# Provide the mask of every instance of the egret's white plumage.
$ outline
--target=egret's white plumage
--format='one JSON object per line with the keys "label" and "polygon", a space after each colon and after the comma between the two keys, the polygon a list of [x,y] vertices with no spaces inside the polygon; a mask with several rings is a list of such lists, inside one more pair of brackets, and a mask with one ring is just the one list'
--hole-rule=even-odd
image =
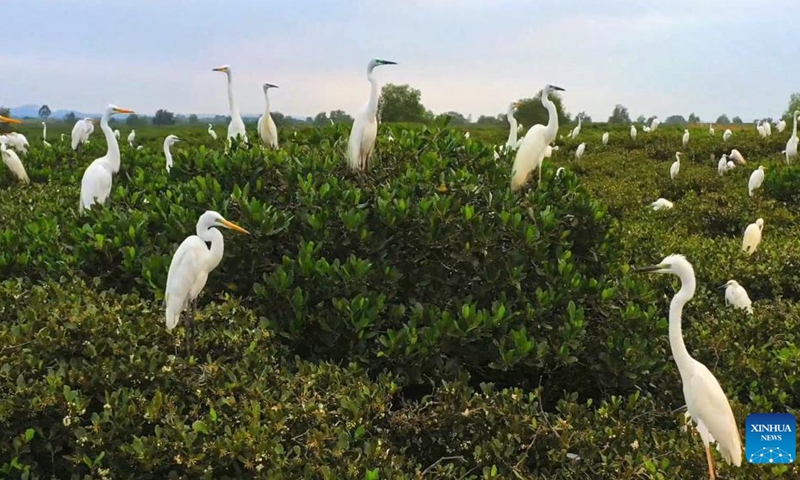
{"label": "egret's white plumage", "polygon": [[213,126],[210,122],[208,125],[208,132],[210,136],[211,136],[213,140],[217,140],[218,138],[217,134],[216,133],[213,129]]}
{"label": "egret's white plumage", "polygon": [[514,116],[515,110],[518,106],[518,102],[513,102],[509,104],[506,116],[509,124],[509,133],[508,138],[506,144],[506,148],[510,150],[516,150],[518,141],[517,139],[518,127],[517,121]]}
{"label": "egret's white plumage", "polygon": [[27,154],[27,148],[29,147],[29,143],[27,139],[23,134],[16,132],[11,132],[6,135],[6,140],[7,144],[15,149],[22,154]]}
{"label": "egret's white plumage", "polygon": [[604,132],[602,136],[602,143],[605,147],[608,143],[609,137],[609,132]]}
{"label": "egret's white plumage", "polygon": [[732,170],[736,167],[735,163],[729,160],[727,163],[727,168],[728,170]]}
{"label": "egret's white plumage", "polygon": [[651,120],[650,129],[651,132],[655,132],[659,125],[660,125],[660,121],[657,116]]}
{"label": "egret's white plumage", "polygon": [[115,129],[114,131],[114,135],[117,140],[119,140],[121,136],[121,133],[119,129]]}
{"label": "egret's white plumage", "polygon": [[766,136],[771,136],[771,125],[768,121],[764,120],[763,120],[761,125],[764,130],[766,134]]}
{"label": "egret's white plumage", "polygon": [[787,164],[790,164],[792,159],[797,156],[798,150],[797,122],[797,118],[800,111],[795,111],[793,115],[793,126],[792,135],[787,142],[785,150],[785,156]]}
{"label": "egret's white plumage", "polygon": [[764,128],[761,123],[760,124],[758,120],[755,121],[757,132],[758,132],[760,137],[763,138],[767,136]]}
{"label": "egret's white plumage", "polygon": [[89,118],[85,118],[76,121],[71,132],[71,149],[76,150],[80,144],[85,142],[86,138],[88,138],[88,131],[89,125],[91,125],[93,121]]}
{"label": "egret's white plumage", "polygon": [[657,211],[663,209],[672,209],[674,206],[673,202],[670,201],[663,198],[659,198],[655,201],[650,204],[653,210]]}
{"label": "egret's white plumage", "polygon": [[136,137],[135,129],[132,129],[127,138],[127,140],[129,144],[130,147],[133,148],[135,139]]}
{"label": "egret's white plumage", "polygon": [[726,142],[729,140],[732,135],[732,133],[730,129],[726,129],[723,134],[723,141]]}
{"label": "egret's white plumage", "polygon": [[725,288],[725,295],[726,305],[732,305],[737,308],[744,309],[751,314],[753,313],[752,302],[744,288],[735,280],[730,280],[721,288]]}
{"label": "egret's white plumage", "polygon": [[756,250],[761,241],[764,222],[762,218],[758,218],[755,223],[751,223],[746,227],[743,238],[742,251],[751,254]]}
{"label": "egret's white plumage", "polygon": [[715,131],[712,124],[709,124],[709,132],[710,136],[715,136]]}
{"label": "egret's white plumage", "polygon": [[730,154],[729,155],[730,158],[738,164],[743,165],[747,163],[745,159],[741,153],[736,149],[732,149]]}
{"label": "egret's white plumage", "polygon": [[114,105],[108,105],[101,119],[101,127],[108,145],[106,155],[93,161],[85,171],[82,177],[79,206],[79,212],[83,212],[84,208],[89,208],[95,203],[104,204],[111,192],[113,175],[119,171],[121,158],[118,143],[108,123],[111,115],[118,113],[135,113],[130,110],[120,108]]}
{"label": "egret's white plumage", "polygon": [[785,129],[786,128],[786,124],[785,120],[781,119],[780,121],[776,123],[776,129],[778,133],[782,133]]}
{"label": "egret's white plumage", "polygon": [[742,447],[736,420],[726,396],[719,383],[707,367],[695,359],[688,353],[683,339],[681,322],[683,308],[695,293],[696,281],[693,266],[681,255],[669,255],[658,265],[637,269],[646,272],[677,275],[681,282],[681,287],[671,301],[669,311],[669,341],[673,358],[678,368],[683,386],[683,391],[689,416],[693,419],[705,447],[710,477],[715,479],[713,458],[710,449],[710,443],[716,442],[718,451],[727,462],[736,466],[741,466],[742,458]]}
{"label": "egret's white plumage", "polygon": [[759,165],[758,169],[754,170],[750,177],[748,184],[748,190],[751,197],[754,195],[755,190],[761,187],[765,178],[765,167]]}
{"label": "egret's white plumage", "polygon": [[168,173],[173,165],[173,159],[170,147],[181,140],[175,135],[169,134],[165,139],[163,145],[163,150],[165,155],[166,163],[166,169]]}
{"label": "egret's white plumage", "polygon": [[370,158],[374,147],[377,134],[378,83],[372,71],[377,67],[384,65],[395,65],[396,62],[378,59],[372,59],[367,65],[367,77],[371,87],[369,99],[366,105],[355,117],[348,142],[348,164],[352,170],[364,170],[368,167]]}
{"label": "egret's white plumage", "polygon": [[575,153],[575,157],[576,159],[580,159],[583,155],[585,151],[586,145],[585,143],[581,143],[577,148]]}
{"label": "egret's white plumage", "polygon": [[728,169],[727,166],[728,161],[727,158],[727,154],[723,154],[718,163],[718,172],[721,177]]}
{"label": "egret's white plumage", "polygon": [[635,126],[636,125],[631,125],[630,132],[630,136],[632,140],[636,140],[637,136],[637,130]]}
{"label": "egret's white plumage", "polygon": [[550,158],[551,157],[553,152],[559,150],[559,146],[552,146],[548,145],[545,150],[545,153],[544,157],[546,158]]}
{"label": "egret's white plumage", "polygon": [[574,139],[579,135],[581,129],[583,116],[582,115],[578,115],[578,124],[573,130],[571,133],[571,138]]}
{"label": "egret's white plumage", "polygon": [[257,127],[261,141],[265,145],[272,148],[278,148],[278,135],[276,126],[271,116],[268,92],[269,88],[278,88],[275,84],[263,83],[263,89],[265,100],[265,109],[263,114],[258,118]]}
{"label": "egret's white plumage", "polygon": [[47,125],[45,121],[41,122],[43,128],[42,137],[43,142],[46,142],[47,138]]}
{"label": "egret's white plumage", "polygon": [[683,148],[686,148],[688,144],[690,138],[690,134],[688,129],[685,129],[684,132],[682,139],[682,142]]}
{"label": "egret's white plumage", "polygon": [[643,132],[648,133],[651,131],[650,127],[646,126],[648,125],[643,125],[642,128]]}
{"label": "egret's white plumage", "polygon": [[[216,227],[223,227],[245,234],[249,233],[237,225],[223,218],[219,213],[212,211],[206,211],[199,219],[196,225],[196,235],[192,235],[186,238],[178,248],[173,257],[169,268],[165,292],[166,316],[166,326],[169,331],[177,326],[181,312],[186,308],[188,304],[196,299],[205,285],[209,274],[221,261],[224,251],[224,241],[222,233]],[[211,242],[210,249],[206,242]]]}
{"label": "egret's white plumage", "polygon": [[539,168],[539,182],[541,182],[541,169],[547,150],[548,145],[554,141],[558,132],[558,113],[555,105],[549,98],[550,91],[563,91],[563,88],[547,84],[541,92],[541,100],[542,104],[548,112],[549,117],[547,126],[539,124],[533,125],[524,136],[521,144],[517,151],[512,170],[511,187],[513,191],[519,190],[526,182],[530,173],[535,169]]}
{"label": "egret's white plumage", "polygon": [[671,180],[674,180],[678,174],[680,169],[680,158],[681,152],[676,152],[675,156],[676,160],[672,164],[669,171]]}
{"label": "egret's white plumage", "polygon": [[29,178],[19,157],[15,151],[8,149],[5,142],[0,142],[0,155],[2,155],[2,160],[15,176],[21,181],[25,183],[30,183]]}
{"label": "egret's white plumage", "polygon": [[245,125],[241,116],[238,108],[234,100],[232,85],[232,76],[230,67],[226,65],[212,69],[213,71],[224,72],[227,77],[227,89],[229,104],[231,119],[228,129],[227,136],[229,146],[233,138],[242,137],[238,140],[245,143],[249,142],[246,132]]}

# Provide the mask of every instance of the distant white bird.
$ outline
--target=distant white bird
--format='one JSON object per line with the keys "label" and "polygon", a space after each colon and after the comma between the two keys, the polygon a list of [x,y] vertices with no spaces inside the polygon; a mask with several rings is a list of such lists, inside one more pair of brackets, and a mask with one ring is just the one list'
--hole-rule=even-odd
{"label": "distant white bird", "polygon": [[176,136],[171,134],[165,138],[163,145],[163,150],[165,155],[166,161],[166,169],[169,173],[173,165],[173,159],[170,147],[181,140]]}
{"label": "distant white bird", "polygon": [[546,158],[550,158],[551,157],[553,152],[559,150],[559,146],[552,146],[548,145],[546,148],[544,157]]}
{"label": "distant white bird", "polygon": [[785,120],[781,119],[780,121],[776,123],[776,129],[778,133],[782,133],[785,129],[786,128],[786,124]]}
{"label": "distant white bird", "polygon": [[63,133],[61,133],[60,136],[60,141],[62,141],[63,142],[65,138],[65,134]]}
{"label": "distant white bird", "polygon": [[732,149],[730,154],[729,155],[730,158],[738,164],[742,165],[746,165],[746,161],[743,156],[738,150],[734,149]]}
{"label": "distant white bird", "polygon": [[651,129],[651,128],[646,125],[643,125],[642,128],[643,132],[648,133],[650,133]]}
{"label": "distant white bird", "polygon": [[227,133],[228,145],[231,145],[231,140],[236,138],[241,137],[240,141],[244,143],[249,143],[244,123],[238,108],[234,100],[232,85],[231,70],[227,64],[212,70],[225,73],[227,77],[227,89],[231,119]]}
{"label": "distant white bird", "polygon": [[609,137],[609,132],[604,132],[602,136],[602,143],[605,147],[608,143]]}
{"label": "distant white bird", "polygon": [[581,129],[583,116],[582,115],[578,115],[578,125],[572,130],[571,134],[571,138],[574,139],[579,135]]}
{"label": "distant white bird", "polygon": [[86,138],[88,138],[88,133],[87,133],[89,125],[91,125],[93,121],[89,118],[85,118],[76,121],[71,132],[71,146],[73,150],[76,150],[81,143],[84,143]]}
{"label": "distant white bird", "polygon": [[493,158],[495,161],[499,159],[500,157],[500,155],[498,151],[497,146],[494,146],[493,151]]}
{"label": "distant white bird", "polygon": [[43,131],[42,136],[43,134],[42,140],[46,142],[47,138],[47,125],[45,121],[41,122],[43,129]]}
{"label": "distant white bird", "polygon": [[469,132],[465,132],[464,137],[465,139],[469,139],[470,138],[470,134]]}
{"label": "distant white bird", "polygon": [[723,141],[726,142],[729,140],[732,135],[732,133],[730,129],[726,129],[723,134]]}
{"label": "distant white bird", "polygon": [[11,132],[6,135],[6,141],[8,145],[12,147],[22,154],[27,154],[27,148],[29,147],[29,143],[27,139],[23,134],[16,132]]}
{"label": "distant white bird", "polygon": [[660,198],[650,204],[653,210],[656,211],[663,209],[672,209],[674,206],[673,202],[670,201],[663,198]]}
{"label": "distant white bird", "polygon": [[541,170],[546,153],[548,145],[554,141],[558,133],[558,116],[555,104],[549,98],[550,91],[564,91],[563,88],[547,84],[541,92],[541,102],[548,113],[548,126],[537,124],[531,127],[523,138],[522,143],[518,149],[512,169],[511,190],[518,191],[526,182],[530,173],[535,169],[539,168],[539,183],[541,183]]}
{"label": "distant white bird", "polygon": [[108,145],[106,155],[93,161],[85,171],[81,181],[79,212],[91,207],[94,203],[104,204],[111,192],[113,175],[119,171],[121,158],[118,143],[108,123],[111,115],[118,113],[125,114],[135,113],[130,110],[120,108],[114,105],[108,105],[101,119],[101,129],[105,136]]}
{"label": "distant white bird", "polygon": [[763,120],[761,125],[764,130],[766,134],[766,136],[771,136],[771,126],[769,122],[765,120]]}
{"label": "distant white bird", "polygon": [[728,282],[719,288],[725,288],[725,295],[726,305],[732,305],[737,308],[744,309],[751,314],[753,313],[752,302],[744,288],[735,280],[729,280]]}
{"label": "distant white bird", "polygon": [[734,162],[730,161],[728,161],[727,164],[727,170],[733,170],[736,166]]}
{"label": "distant white bird", "polygon": [[657,116],[651,120],[650,129],[651,132],[655,132],[660,124],[660,121]]}
{"label": "distant white bird", "polygon": [[555,175],[556,177],[557,178],[563,175],[565,170],[564,167],[559,167],[557,170]]}
{"label": "distant white bird", "polygon": [[378,59],[372,59],[367,65],[367,77],[371,87],[369,100],[364,108],[356,114],[351,131],[348,143],[348,164],[352,170],[364,170],[368,168],[377,135],[378,83],[372,72],[376,67],[384,65],[396,65],[396,62]]}
{"label": "distant white bird", "polygon": [[719,161],[718,166],[718,172],[721,177],[728,169],[727,166],[728,161],[727,158],[727,154],[723,154]]}
{"label": "distant white bird", "polygon": [[715,131],[712,124],[709,124],[709,132],[710,136],[715,136]]}
{"label": "distant white bird", "polygon": [[742,251],[751,254],[756,250],[761,241],[764,222],[762,218],[758,218],[755,223],[749,224],[745,230],[743,240]]}
{"label": "distant white bird", "polygon": [[389,142],[393,142],[396,140],[390,132],[387,137],[387,139]]}
{"label": "distant white bird", "polygon": [[676,160],[672,164],[670,168],[670,177],[673,181],[674,180],[678,174],[680,169],[680,158],[681,152],[676,152],[675,156]]}
{"label": "distant white bird", "polygon": [[144,146],[142,145],[138,145],[136,148],[137,151],[143,150]]}
{"label": "distant white bird", "polygon": [[716,442],[718,451],[727,462],[736,466],[741,466],[742,456],[742,446],[736,420],[726,396],[719,383],[707,367],[690,356],[684,342],[681,325],[683,308],[694,295],[696,287],[696,280],[693,266],[681,255],[670,255],[663,259],[661,264],[637,269],[644,272],[673,274],[679,277],[682,286],[670,303],[669,314],[669,340],[672,356],[679,370],[685,400],[689,417],[695,422],[706,451],[710,479],[715,480],[715,469],[710,444]]}
{"label": "distant white bird", "polygon": [[637,130],[635,126],[636,125],[631,125],[630,132],[630,136],[632,140],[636,140],[637,136]]}
{"label": "distant white bird", "polygon": [[575,153],[575,157],[576,159],[580,159],[583,155],[586,147],[586,143],[581,143],[577,148]]}
{"label": "distant white bird", "polygon": [[0,154],[4,163],[18,179],[24,183],[30,183],[29,178],[21,161],[17,154],[12,150],[8,149],[5,142],[0,142]]}
{"label": "distant white bird", "polygon": [[218,138],[217,134],[216,133],[213,129],[213,126],[210,122],[208,125],[208,132],[212,139],[216,141]]}
{"label": "distant white bird", "polygon": [[518,138],[517,140],[518,129],[517,121],[514,116],[515,111],[519,104],[519,102],[511,102],[508,107],[506,116],[509,124],[509,131],[508,138],[506,144],[506,148],[514,151],[517,147]]}
{"label": "distant white bird", "polygon": [[265,107],[264,114],[258,119],[257,126],[260,138],[263,144],[271,148],[278,148],[278,135],[276,126],[270,114],[270,107],[268,93],[269,88],[279,88],[274,84],[264,83],[262,88],[264,93],[265,101]]}
{"label": "distant white bird", "polygon": [[793,127],[792,134],[790,138],[787,142],[785,150],[785,156],[787,164],[790,164],[792,159],[797,156],[798,152],[798,146],[797,123],[797,118],[800,113],[800,111],[796,110],[793,115]]}
{"label": "distant white bird", "polygon": [[[522,133],[524,131],[524,127],[523,124],[519,123],[517,126],[517,134]],[[519,141],[518,144],[519,146]]]}
{"label": "distant white bird", "polygon": [[132,129],[127,138],[127,140],[129,144],[130,148],[134,146],[135,137],[136,139],[135,129]]}
{"label": "distant white bird", "polygon": [[114,131],[114,135],[116,139],[120,139],[121,135],[121,131],[120,133],[119,129],[115,129]]}
{"label": "distant white bird", "polygon": [[752,197],[756,189],[760,188],[764,180],[765,176],[765,167],[759,166],[751,175],[748,184],[749,195]]}
{"label": "distant white bird", "polygon": [[684,132],[682,139],[682,142],[683,148],[686,148],[688,144],[690,138],[690,134],[688,129],[685,129]]}

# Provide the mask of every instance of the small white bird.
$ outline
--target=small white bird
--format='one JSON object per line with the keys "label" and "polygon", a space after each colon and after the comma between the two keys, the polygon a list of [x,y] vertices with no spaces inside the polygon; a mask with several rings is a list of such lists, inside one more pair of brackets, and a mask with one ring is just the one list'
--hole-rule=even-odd
{"label": "small white bird", "polygon": [[688,144],[690,138],[690,134],[688,129],[685,129],[684,132],[682,139],[682,142],[683,148],[686,148]]}
{"label": "small white bird", "polygon": [[630,136],[632,140],[636,140],[637,136],[637,130],[635,126],[636,125],[631,125],[630,132]]}
{"label": "small white bird", "polygon": [[728,170],[732,170],[737,167],[736,166],[735,163],[729,160],[727,163],[727,168]]}
{"label": "small white bird", "polygon": [[663,198],[660,198],[650,204],[654,211],[657,211],[663,209],[672,209],[674,206],[673,202],[670,201]]}
{"label": "small white bird", "polygon": [[20,154],[27,155],[27,148],[29,147],[29,143],[27,139],[23,134],[16,132],[11,132],[6,135],[6,140],[9,145],[17,150]]}
{"label": "small white bird", "polygon": [[545,150],[544,158],[549,158],[553,155],[551,154],[555,151],[558,151],[560,147],[558,146],[552,146],[548,145]]}
{"label": "small white bird", "polygon": [[46,144],[47,137],[46,139],[47,133],[47,125],[45,121],[41,122],[43,129],[43,134],[42,132],[43,137],[42,139]]}
{"label": "small white bird", "polygon": [[723,134],[723,141],[726,142],[731,138],[732,134],[731,130],[730,129],[726,129]]}
{"label": "small white bird", "polygon": [[465,132],[464,137],[465,139],[469,139],[470,138],[470,134],[469,132]]}
{"label": "small white bird", "polygon": [[508,138],[506,144],[506,148],[513,150],[517,148],[518,137],[518,127],[522,127],[517,122],[514,116],[515,110],[519,106],[519,102],[511,102],[508,107],[506,115],[507,120],[509,124],[509,133]]}
{"label": "small white bird", "polygon": [[377,134],[378,83],[372,71],[377,67],[387,65],[396,65],[396,62],[378,59],[372,59],[367,65],[367,77],[371,87],[369,99],[364,108],[356,114],[351,130],[347,150],[348,164],[352,170],[366,170],[369,165],[369,161],[373,151]]}
{"label": "small white bird", "polygon": [[578,118],[578,125],[572,130],[571,134],[571,138],[574,139],[579,135],[581,128],[583,115],[579,115]]}
{"label": "small white bird", "polygon": [[94,160],[85,170],[81,180],[81,185],[79,207],[79,214],[95,204],[104,204],[110,195],[113,182],[113,175],[119,172],[121,160],[119,145],[108,123],[112,114],[128,114],[135,113],[131,110],[125,109],[109,104],[101,119],[101,129],[107,141],[107,150],[106,155]]}
{"label": "small white bird", "polygon": [[170,147],[181,140],[175,135],[169,134],[165,139],[163,144],[163,148],[166,160],[166,169],[169,173],[173,165],[173,159]]}
{"label": "small white bird", "polygon": [[675,156],[676,160],[672,164],[670,168],[670,177],[673,181],[674,180],[678,174],[680,169],[680,158],[681,152],[676,152]]}
{"label": "small white bird", "polygon": [[650,130],[651,132],[655,132],[660,124],[660,121],[657,116],[653,118],[650,125]]}
{"label": "small white bird", "polygon": [[270,106],[268,94],[268,90],[271,88],[278,88],[277,86],[269,83],[264,83],[262,87],[263,89],[265,100],[265,111],[259,118],[257,122],[257,128],[261,142],[266,146],[273,148],[278,148],[278,134],[276,126],[270,114]]}
{"label": "small white bird", "polygon": [[767,134],[766,135],[766,131],[762,125],[757,121],[756,122],[756,128],[758,133],[761,138],[766,138]]}
{"label": "small white bird", "polygon": [[133,144],[135,140],[136,136],[135,131],[136,130],[132,129],[127,138],[129,145],[131,147],[135,146]]}
{"label": "small white bird", "polygon": [[747,226],[745,230],[743,239],[742,250],[750,255],[754,253],[761,241],[764,222],[762,218],[758,218],[755,223],[752,223]]}
{"label": "small white bird", "polygon": [[766,134],[766,136],[771,136],[771,125],[768,121],[764,120],[763,120],[761,125],[764,130]]}
{"label": "small white bird", "polygon": [[213,126],[210,122],[208,125],[208,132],[210,136],[211,136],[213,140],[217,140],[218,138],[217,134],[216,133],[213,129]]}
{"label": "small white bird", "polygon": [[790,138],[787,142],[785,150],[785,156],[787,164],[790,164],[792,159],[797,156],[798,150],[797,122],[797,118],[800,111],[795,111],[793,115],[793,129],[792,134]]}
{"label": "small white bird", "polygon": [[723,154],[719,161],[718,166],[718,172],[721,177],[728,169],[727,166],[728,162],[727,158],[727,154]]}
{"label": "small white bird", "polygon": [[144,146],[142,145],[138,145],[136,148],[137,151],[143,150]]}
{"label": "small white bird", "polygon": [[726,305],[732,305],[737,308],[746,310],[749,314],[753,314],[752,302],[744,288],[735,280],[729,280],[728,282],[719,288],[725,288],[725,295]]}
{"label": "small white bird", "polygon": [[732,149],[730,154],[729,155],[730,158],[737,163],[741,165],[745,165],[746,161],[743,156],[738,150],[734,149]]}
{"label": "small white bird", "polygon": [[710,136],[715,136],[715,131],[712,124],[709,124],[709,132]]}
{"label": "small white bird", "polygon": [[576,159],[580,159],[583,155],[586,147],[586,143],[581,143],[577,148],[575,153],[575,157]]}
{"label": "small white bird", "polygon": [[119,139],[121,135],[121,132],[117,129],[114,130],[114,135],[116,139]]}
{"label": "small white bird", "polygon": [[642,129],[645,133],[649,133],[651,132],[651,128],[646,125],[644,125],[643,124]]}
{"label": "small white bird", "polygon": [[602,143],[605,147],[608,143],[609,137],[609,132],[604,132],[602,136]]}
{"label": "small white bird", "polygon": [[754,170],[750,177],[748,184],[749,195],[752,197],[756,189],[760,188],[765,178],[765,172],[766,168],[763,166],[759,166],[758,169]]}
{"label": "small white bird", "polygon": [[517,191],[527,182],[529,174],[535,170],[539,169],[539,183],[541,183],[541,170],[548,146],[554,141],[558,132],[558,118],[556,105],[548,97],[551,91],[563,91],[563,88],[547,84],[543,89],[541,95],[541,102],[549,114],[547,126],[539,124],[534,125],[530,128],[522,139],[522,143],[517,150],[512,169],[511,187],[512,191]]}
{"label": "small white bird", "polygon": [[785,129],[786,128],[786,124],[785,120],[781,119],[780,121],[776,123],[776,129],[778,133],[782,133]]}
{"label": "small white bird", "polygon": [[17,178],[24,183],[29,184],[30,180],[20,159],[16,152],[7,148],[6,142],[0,142],[0,154],[2,157],[3,161],[6,165]]}
{"label": "small white bird", "polygon": [[556,172],[556,175],[555,175],[557,178],[563,175],[565,170],[564,167],[559,167]]}

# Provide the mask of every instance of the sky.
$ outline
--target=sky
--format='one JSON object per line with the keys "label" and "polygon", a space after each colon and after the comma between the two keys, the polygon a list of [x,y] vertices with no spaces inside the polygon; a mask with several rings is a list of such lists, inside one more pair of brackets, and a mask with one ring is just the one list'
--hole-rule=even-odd
{"label": "sky", "polygon": [[533,96],[548,82],[562,87],[567,112],[585,111],[596,120],[606,120],[617,103],[627,106],[632,117],[695,113],[705,120],[714,120],[722,113],[741,116],[745,121],[782,115],[792,92],[800,90],[798,52],[800,3],[793,0],[672,0],[668,2],[572,0],[552,1],[524,0],[139,0],[5,0],[1,13],[5,40],[0,51],[0,105],[47,104],[52,108],[100,112],[109,102],[150,115],[160,107],[179,113],[229,113],[225,75],[211,70],[226,63],[231,67],[235,99],[244,114],[258,114],[264,110],[263,82],[281,87],[270,91],[271,110],[300,117],[337,109],[352,113],[363,107],[370,93],[365,68],[371,57],[392,60],[399,64],[376,69],[379,83],[408,84],[422,91],[422,103],[435,113],[455,111],[476,117],[504,112],[510,101]]}

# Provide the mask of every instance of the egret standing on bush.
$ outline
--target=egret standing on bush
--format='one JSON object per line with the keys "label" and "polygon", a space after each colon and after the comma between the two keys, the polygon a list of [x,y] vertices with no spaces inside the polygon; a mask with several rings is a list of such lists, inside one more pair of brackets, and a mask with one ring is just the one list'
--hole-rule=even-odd
{"label": "egret standing on bush", "polygon": [[578,124],[573,130],[571,134],[571,138],[574,139],[579,135],[581,129],[583,116],[579,114],[578,117]]}
{"label": "egret standing on bush", "polygon": [[224,65],[213,69],[213,71],[226,73],[227,79],[227,89],[231,119],[227,132],[228,144],[229,146],[233,138],[241,137],[240,141],[247,143],[249,142],[246,132],[245,126],[233,96],[231,72],[229,65]]}
{"label": "egret standing on bush", "polygon": [[797,122],[797,118],[800,111],[795,111],[793,115],[793,128],[792,135],[787,142],[785,151],[785,155],[787,164],[790,164],[792,159],[797,156],[798,150]]}
{"label": "egret standing on bush", "polygon": [[763,183],[765,176],[765,167],[759,166],[751,175],[748,184],[749,196],[753,196],[756,189],[760,188]]}
{"label": "egret standing on bush", "polygon": [[752,303],[745,289],[735,280],[730,280],[720,287],[725,289],[725,295],[726,305],[732,305],[737,308],[746,310],[749,314],[753,314]]}
{"label": "egret standing on bush", "polygon": [[608,143],[609,137],[609,132],[604,132],[602,136],[602,143],[605,147]]}
{"label": "egret standing on bush", "polygon": [[[0,141],[0,155],[3,161],[17,178],[25,183],[29,183],[29,179],[21,161],[15,152],[7,149],[7,146],[5,142]],[[10,118],[0,115],[0,122],[4,123],[19,124],[23,123],[19,120]]]}
{"label": "egret standing on bush", "polygon": [[687,146],[690,138],[690,134],[688,129],[685,129],[684,132],[682,139],[682,143],[684,150]]}
{"label": "egret standing on bush", "polygon": [[673,358],[678,368],[683,386],[683,391],[689,416],[694,420],[705,447],[710,479],[715,479],[715,469],[709,443],[716,441],[718,450],[727,462],[736,466],[741,466],[742,452],[740,437],[735,418],[727,398],[719,383],[707,367],[690,356],[686,348],[682,334],[682,309],[695,293],[696,283],[695,274],[692,266],[683,255],[669,255],[658,265],[636,269],[641,272],[666,273],[678,276],[681,282],[681,288],[671,301],[669,311],[669,341]]}
{"label": "egret standing on bush", "polygon": [[513,102],[509,104],[507,112],[507,120],[510,126],[509,133],[506,145],[506,150],[516,150],[517,146],[517,129],[518,125],[517,121],[514,116],[515,110],[519,105],[519,102]]}
{"label": "egret standing on bush", "polygon": [[785,129],[786,128],[786,124],[785,120],[781,119],[780,121],[776,123],[776,128],[778,133],[782,133]]}
{"label": "egret standing on bush", "polygon": [[710,136],[715,136],[715,131],[712,124],[709,124],[709,132]]}
{"label": "egret standing on bush", "polygon": [[132,129],[127,138],[129,145],[132,149],[134,147],[134,143],[136,136],[135,129]]}
{"label": "egret standing on bush", "polygon": [[512,170],[511,187],[513,191],[519,190],[526,182],[530,173],[535,169],[539,168],[539,183],[541,183],[541,171],[547,148],[556,138],[558,131],[558,113],[555,105],[548,97],[551,91],[564,91],[563,88],[547,84],[541,92],[541,101],[549,116],[547,126],[537,124],[531,127],[524,137],[516,155]]}
{"label": "egret standing on bush", "polygon": [[163,148],[166,160],[166,169],[169,173],[173,165],[173,159],[170,148],[171,146],[180,141],[180,139],[175,135],[169,134],[165,139],[163,144]]}
{"label": "egret standing on bush", "polygon": [[749,255],[754,253],[761,241],[764,222],[762,218],[758,218],[755,223],[749,224],[745,230],[743,239],[742,250]]}
{"label": "egret standing on bush", "polygon": [[[196,226],[196,235],[189,236],[181,244],[173,256],[168,273],[165,293],[166,315],[166,326],[169,331],[177,326],[181,313],[189,304],[193,304],[206,284],[209,273],[218,266],[223,256],[224,250],[224,239],[222,234],[216,227],[228,228],[243,234],[249,234],[246,230],[231,222],[215,211],[207,211],[200,216]],[[192,315],[187,315],[185,321],[187,329],[187,347],[191,349],[191,335],[194,323]],[[211,244],[209,249],[207,242]]]}
{"label": "egret standing on bush", "polygon": [[681,152],[676,152],[675,157],[677,159],[673,163],[670,168],[670,177],[673,181],[674,180],[678,174],[680,169],[680,158]]}
{"label": "egret standing on bush", "polygon": [[575,157],[576,159],[580,159],[583,155],[585,151],[586,146],[585,142],[582,142],[577,148],[575,153]]}
{"label": "egret standing on bush", "polygon": [[210,122],[208,125],[208,132],[209,134],[215,142],[218,138],[218,137],[216,133],[213,129],[213,126]]}
{"label": "egret standing on bush", "polygon": [[718,163],[718,173],[721,177],[728,169],[727,165],[728,161],[727,158],[727,154],[723,154]]}
{"label": "egret standing on bush", "polygon": [[723,134],[723,141],[726,142],[729,140],[732,135],[732,133],[730,129],[726,129]]}
{"label": "egret standing on bush", "polygon": [[263,144],[271,148],[278,148],[278,135],[275,123],[270,114],[270,107],[268,95],[268,90],[271,88],[278,88],[275,84],[263,83],[263,89],[265,100],[265,110],[263,115],[258,118],[257,127],[259,136]]}
{"label": "egret standing on bush", "polygon": [[637,136],[637,130],[635,126],[635,125],[632,124],[630,130],[630,136],[632,140],[636,140]]}
{"label": "egret standing on bush", "polygon": [[378,59],[373,59],[368,63],[367,72],[367,77],[371,87],[369,100],[364,108],[356,114],[351,131],[348,144],[348,164],[352,170],[364,170],[368,167],[368,163],[374,147],[377,134],[378,85],[372,71],[377,67],[384,65],[396,65],[396,62]]}

